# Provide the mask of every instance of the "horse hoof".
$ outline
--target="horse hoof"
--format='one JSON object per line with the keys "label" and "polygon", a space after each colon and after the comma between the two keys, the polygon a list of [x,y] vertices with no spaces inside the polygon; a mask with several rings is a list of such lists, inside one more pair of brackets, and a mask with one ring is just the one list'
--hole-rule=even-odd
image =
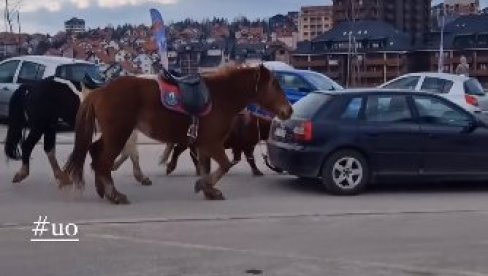
{"label": "horse hoof", "polygon": [[64,187],[71,186],[73,183],[69,176],[63,173],[61,174],[56,176],[56,178],[58,182],[58,186],[61,190]]}
{"label": "horse hoof", "polygon": [[258,171],[253,171],[253,176],[258,177],[264,176],[264,175],[261,171],[257,170]]}
{"label": "horse hoof", "polygon": [[96,191],[100,198],[103,199],[105,195],[105,191],[103,186],[96,186]]}
{"label": "horse hoof", "polygon": [[141,185],[144,186],[150,186],[152,185],[152,181],[148,178],[146,177],[141,181]]}
{"label": "horse hoof", "polygon": [[174,173],[175,167],[176,166],[172,166],[168,164],[166,167],[166,175],[170,175],[173,171]]}
{"label": "horse hoof", "polygon": [[217,200],[222,201],[220,200],[225,200],[225,198],[222,192],[216,189],[213,189],[213,190],[205,192],[204,193],[206,199],[208,200],[217,201]]}
{"label": "horse hoof", "polygon": [[202,178],[198,180],[195,184],[194,188],[194,192],[198,194],[200,192],[203,190],[204,190],[206,182],[204,178]]}
{"label": "horse hoof", "polygon": [[130,203],[126,195],[119,193],[117,193],[112,196],[107,198],[112,204],[117,205],[126,205],[130,204]]}

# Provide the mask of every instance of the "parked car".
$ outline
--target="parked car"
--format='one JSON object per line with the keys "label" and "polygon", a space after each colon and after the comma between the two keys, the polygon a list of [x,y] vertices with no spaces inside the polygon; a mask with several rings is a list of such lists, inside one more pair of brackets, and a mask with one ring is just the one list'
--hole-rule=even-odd
{"label": "parked car", "polygon": [[488,180],[488,116],[483,113],[471,113],[448,100],[432,93],[376,89],[354,91],[346,90],[341,93],[322,92],[310,94],[295,104],[293,117],[287,121],[273,120],[267,145],[271,164],[277,168],[300,177],[321,179],[327,190],[334,194],[351,195],[361,193],[370,181],[386,176],[409,176],[427,178],[432,178],[436,180],[453,179],[463,180],[478,179]]}
{"label": "parked car", "polygon": [[324,75],[310,70],[286,69],[279,69],[275,70],[272,70],[286,94],[289,100],[293,104],[311,92],[319,90],[322,91],[331,91],[342,90],[343,87],[331,79]]}
{"label": "parked car", "polygon": [[94,74],[98,74],[98,69],[96,65],[85,61],[62,57],[40,56],[22,56],[4,60],[0,64],[0,117],[8,117],[8,107],[10,99],[14,91],[22,84],[52,76],[57,76],[63,78],[77,81],[81,81],[87,72]]}
{"label": "parked car", "polygon": [[380,87],[390,89],[411,89],[417,91],[423,91],[436,93],[457,104],[471,112],[488,112],[488,97],[477,79],[467,77],[463,75],[458,75],[443,73],[412,73],[399,77],[380,86]]}
{"label": "parked car", "polygon": [[[278,64],[279,65],[265,63],[264,65],[270,70],[272,71],[278,80],[288,99],[292,104],[314,91],[336,91],[343,90],[343,87],[331,79],[324,75],[310,70],[300,70],[292,68],[293,67],[288,68],[284,65]],[[254,105],[248,107],[249,111],[268,117],[267,112]]]}

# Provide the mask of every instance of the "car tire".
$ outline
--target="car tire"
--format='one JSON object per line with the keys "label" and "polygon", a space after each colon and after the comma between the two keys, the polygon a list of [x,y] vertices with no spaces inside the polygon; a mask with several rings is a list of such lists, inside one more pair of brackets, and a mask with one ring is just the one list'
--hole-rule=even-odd
{"label": "car tire", "polygon": [[356,195],[361,193],[365,188],[368,183],[370,173],[368,164],[366,158],[358,152],[353,150],[342,150],[332,154],[332,155],[327,158],[322,170],[322,180],[323,184],[327,190],[329,192],[336,195]]}

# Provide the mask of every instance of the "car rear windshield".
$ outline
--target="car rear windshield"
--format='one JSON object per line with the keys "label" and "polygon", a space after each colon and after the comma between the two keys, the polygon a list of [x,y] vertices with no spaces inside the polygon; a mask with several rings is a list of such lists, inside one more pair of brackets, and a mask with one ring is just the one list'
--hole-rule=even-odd
{"label": "car rear windshield", "polygon": [[323,106],[333,98],[333,96],[329,94],[321,93],[311,93],[306,96],[297,102],[293,106],[294,111],[293,116],[298,118],[309,119],[313,117],[319,110]]}
{"label": "car rear windshield", "polygon": [[472,78],[466,81],[465,81],[464,85],[465,93],[469,95],[475,95],[480,96],[485,95],[485,93],[482,86],[479,82],[478,80]]}

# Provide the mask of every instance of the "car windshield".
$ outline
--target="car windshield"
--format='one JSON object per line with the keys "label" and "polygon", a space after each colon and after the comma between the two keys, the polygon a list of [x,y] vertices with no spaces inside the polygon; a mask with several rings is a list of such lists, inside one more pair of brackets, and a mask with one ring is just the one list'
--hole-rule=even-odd
{"label": "car windshield", "polygon": [[293,106],[294,111],[293,116],[299,118],[308,119],[313,117],[323,105],[332,99],[334,96],[322,93],[311,93],[306,96],[297,102]]}
{"label": "car windshield", "polygon": [[311,83],[320,90],[325,90],[330,91],[337,90],[337,88],[334,84],[332,80],[325,76],[321,74],[315,73],[304,73],[303,76],[305,79]]}
{"label": "car windshield", "polygon": [[466,81],[465,81],[464,85],[465,89],[465,93],[469,95],[474,95],[481,96],[485,95],[485,93],[482,86],[478,80],[472,78]]}

